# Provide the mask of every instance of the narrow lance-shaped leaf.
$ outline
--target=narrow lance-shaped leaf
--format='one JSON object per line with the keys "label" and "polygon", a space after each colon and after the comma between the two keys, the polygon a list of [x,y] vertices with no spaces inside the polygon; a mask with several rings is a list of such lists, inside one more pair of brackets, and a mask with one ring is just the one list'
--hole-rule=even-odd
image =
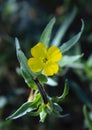
{"label": "narrow lance-shaped leaf", "polygon": [[59,102],[63,100],[64,100],[64,98],[68,95],[69,91],[69,84],[67,79],[65,82],[65,85],[63,93],[60,97],[58,97]]}
{"label": "narrow lance-shaped leaf", "polygon": [[33,116],[38,116],[39,114],[40,118],[40,122],[44,122],[45,119],[47,114],[49,113],[46,111],[47,107],[46,104],[42,103],[39,107],[37,111],[35,112],[30,112],[30,115]]}
{"label": "narrow lance-shaped leaf", "polygon": [[79,55],[71,56],[66,55],[62,57],[62,58],[58,63],[60,67],[68,66],[69,67],[75,62],[83,56],[83,54]]}
{"label": "narrow lance-shaped leaf", "polygon": [[29,85],[27,86],[34,88],[32,89],[36,89],[36,86],[33,80],[34,75],[33,71],[32,73],[27,64],[27,59],[25,55],[20,48],[19,42],[17,38],[15,39],[16,47],[16,51],[18,60],[20,64],[20,68],[23,78],[24,76],[25,82]]}
{"label": "narrow lance-shaped leaf", "polygon": [[87,110],[87,108],[84,104],[83,108],[83,112],[85,117],[85,119],[89,128],[89,130],[92,130],[92,120],[90,118],[89,114]]}
{"label": "narrow lance-shaped leaf", "polygon": [[[56,112],[54,111],[58,112],[62,112],[63,110],[63,109],[59,104],[55,103],[53,105],[53,111]],[[56,114],[56,116],[57,116],[57,115]]]}
{"label": "narrow lance-shaped leaf", "polygon": [[21,49],[20,46],[19,42],[17,38],[15,38],[16,48],[17,57],[21,67],[22,67],[23,71],[28,73],[29,75],[30,73],[32,78],[34,75],[33,71],[32,73],[31,71],[28,67],[27,63],[27,59],[25,55]]}
{"label": "narrow lance-shaped leaf", "polygon": [[7,118],[8,119],[16,119],[25,115],[36,109],[37,109],[38,106],[41,102],[41,96],[38,94],[32,102],[27,102],[22,105],[17,111]]}
{"label": "narrow lance-shaped leaf", "polygon": [[28,114],[31,116],[36,116],[40,115],[40,114],[42,110],[42,105],[40,105],[38,109],[36,111],[32,111]]}
{"label": "narrow lance-shaped leaf", "polygon": [[92,102],[91,98],[87,95],[85,91],[80,88],[75,82],[71,81],[70,84],[70,88],[74,91],[78,98],[90,108],[92,109]]}
{"label": "narrow lance-shaped leaf", "polygon": [[55,80],[49,77],[48,78],[48,82],[47,80],[46,84],[52,87],[56,87],[58,84]]}
{"label": "narrow lance-shaped leaf", "polygon": [[52,18],[48,24],[47,25],[42,34],[40,38],[40,42],[44,43],[48,48],[49,44],[49,43],[51,36],[52,29],[55,23],[55,18]]}
{"label": "narrow lance-shaped leaf", "polygon": [[76,15],[77,10],[78,9],[74,8],[71,13],[69,13],[66,17],[66,18],[60,27],[55,36],[52,42],[52,45],[59,46],[62,41],[63,37],[68,29],[70,25],[74,19]]}
{"label": "narrow lance-shaped leaf", "polygon": [[82,20],[82,24],[81,31],[79,33],[74,36],[72,37],[74,38],[72,38],[68,41],[62,44],[60,47],[61,52],[64,53],[67,51],[73,46],[77,43],[81,36],[84,28],[84,23],[82,19],[81,22]]}
{"label": "narrow lance-shaped leaf", "polygon": [[23,104],[17,111],[7,118],[8,119],[16,119],[21,117],[27,114],[31,111],[37,109],[34,107],[32,107],[32,103],[28,102],[27,102]]}
{"label": "narrow lance-shaped leaf", "polygon": [[66,114],[62,115],[61,113],[63,110],[61,106],[60,106],[56,103],[54,103],[54,109],[53,107],[52,115],[55,115],[53,116],[63,118],[69,116],[69,114]]}
{"label": "narrow lance-shaped leaf", "polygon": [[56,102],[60,102],[63,101],[68,94],[69,92],[69,84],[67,79],[65,82],[65,86],[63,92],[63,94],[59,97],[54,97],[53,96],[52,101]]}
{"label": "narrow lance-shaped leaf", "polygon": [[43,108],[41,113],[40,114],[40,122],[44,122],[47,115],[47,114],[44,108]]}

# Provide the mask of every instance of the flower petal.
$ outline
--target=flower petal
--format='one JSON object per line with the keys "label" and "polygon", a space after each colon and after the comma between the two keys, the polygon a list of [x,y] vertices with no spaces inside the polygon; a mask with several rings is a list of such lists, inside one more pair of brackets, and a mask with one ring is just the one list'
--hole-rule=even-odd
{"label": "flower petal", "polygon": [[44,68],[43,73],[47,75],[47,76],[51,76],[57,73],[59,69],[58,64],[49,62],[49,63],[46,64]]}
{"label": "flower petal", "polygon": [[47,52],[45,44],[39,42],[38,44],[31,49],[31,53],[33,57],[42,58],[46,56]]}
{"label": "flower petal", "polygon": [[28,60],[28,65],[30,69],[34,72],[40,72],[42,69],[43,68],[42,65],[41,61],[37,58],[31,58],[29,59]]}
{"label": "flower petal", "polygon": [[59,48],[55,46],[53,46],[49,48],[47,54],[48,52],[48,56],[49,60],[53,61],[51,62],[56,62],[60,60],[62,57],[62,53],[61,53]]}

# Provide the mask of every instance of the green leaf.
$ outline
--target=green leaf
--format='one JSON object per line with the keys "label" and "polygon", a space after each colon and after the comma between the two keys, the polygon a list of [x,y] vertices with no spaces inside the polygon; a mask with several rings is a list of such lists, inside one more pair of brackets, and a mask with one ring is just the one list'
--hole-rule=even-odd
{"label": "green leaf", "polygon": [[84,64],[83,64],[78,61],[77,63],[76,61],[74,62],[71,64],[70,64],[66,66],[70,67],[74,69],[77,69],[78,72],[78,69],[84,69]]}
{"label": "green leaf", "polygon": [[35,76],[34,75],[33,71],[32,73],[28,66],[27,63],[27,59],[25,55],[21,49],[19,43],[18,39],[16,38],[15,37],[16,50],[18,60],[20,64],[22,70],[32,76],[31,77]]}
{"label": "green leaf", "polygon": [[32,113],[32,111],[28,114],[31,116],[36,116],[40,115],[40,114],[42,110],[42,106],[40,106],[37,111],[33,111]]}
{"label": "green leaf", "polygon": [[35,99],[31,102],[27,102],[22,105],[17,111],[7,118],[8,119],[16,119],[25,115],[31,112],[32,111],[37,109],[39,104],[41,103],[41,97],[38,93],[38,95],[36,95]]}
{"label": "green leaf", "polygon": [[39,114],[40,118],[40,122],[44,122],[47,114],[46,107],[46,105],[42,103],[39,108],[36,112],[30,112],[30,115],[33,116],[38,116]]}
{"label": "green leaf", "polygon": [[47,114],[45,110],[44,108],[40,114],[40,122],[44,122],[46,118]]}
{"label": "green leaf", "polygon": [[62,44],[60,48],[61,52],[64,53],[67,51],[73,46],[77,43],[81,36],[84,28],[84,23],[82,19],[81,22],[82,20],[82,24],[81,31],[79,33],[74,36],[72,37],[74,38],[72,38],[68,41]]}
{"label": "green leaf", "polygon": [[56,103],[53,104],[54,106],[53,105],[54,109],[53,107],[54,111],[62,112],[63,110],[61,106]]}
{"label": "green leaf", "polygon": [[48,82],[47,80],[46,84],[52,87],[54,87],[58,85],[58,83],[53,79],[49,77],[48,78]]}
{"label": "green leaf", "polygon": [[89,68],[92,68],[92,53],[88,58],[88,61],[87,59],[86,63]]}
{"label": "green leaf", "polygon": [[68,94],[69,92],[69,84],[67,79],[65,82],[65,86],[63,92],[64,93],[60,96],[58,97],[54,97],[53,96],[52,101],[56,102],[60,102],[63,101]]}
{"label": "green leaf", "polygon": [[61,115],[61,113],[63,110],[61,106],[56,103],[52,104],[54,105],[53,108],[53,110],[51,114],[56,117],[64,118],[65,117],[69,116],[69,114],[67,114]]}
{"label": "green leaf", "polygon": [[46,83],[48,79],[47,78],[45,75],[41,74],[40,73],[37,77],[40,82],[42,83]]}
{"label": "green leaf", "polygon": [[73,63],[83,56],[83,54],[79,55],[73,56],[64,55],[60,61],[58,63],[60,67],[68,66],[69,68],[72,64],[73,67]]}
{"label": "green leaf", "polygon": [[83,111],[87,124],[89,128],[89,130],[92,130],[92,120],[90,118],[89,114],[87,110],[87,108],[84,104],[83,109]]}
{"label": "green leaf", "polygon": [[28,102],[25,103],[13,114],[6,119],[16,119],[21,117],[27,114],[31,111],[37,109],[34,107],[32,107],[32,103]]}
{"label": "green leaf", "polygon": [[59,46],[63,38],[63,37],[68,29],[70,25],[74,19],[76,15],[77,10],[78,9],[74,8],[71,13],[70,13],[67,15],[65,20],[60,27],[55,36],[52,42],[52,45]]}
{"label": "green leaf", "polygon": [[92,102],[91,98],[87,95],[85,91],[80,88],[75,82],[71,81],[70,83],[70,87],[75,93],[78,98],[90,108],[92,109]]}
{"label": "green leaf", "polygon": [[65,98],[68,94],[69,92],[69,83],[67,79],[65,82],[65,85],[63,93],[60,97],[58,97],[59,102],[60,102],[65,99]]}
{"label": "green leaf", "polygon": [[23,78],[24,76],[25,82],[29,85],[27,86],[34,88],[32,89],[36,89],[36,85],[33,80],[33,78],[35,75],[34,74],[29,68],[27,64],[27,59],[25,55],[20,48],[19,42],[17,38],[15,39],[16,47],[16,51],[18,60],[20,64],[20,73],[21,71]]}
{"label": "green leaf", "polygon": [[51,33],[56,20],[54,19],[56,18],[52,18],[48,24],[47,25],[42,34],[40,38],[40,42],[44,43],[47,47],[49,46],[49,42],[51,37]]}

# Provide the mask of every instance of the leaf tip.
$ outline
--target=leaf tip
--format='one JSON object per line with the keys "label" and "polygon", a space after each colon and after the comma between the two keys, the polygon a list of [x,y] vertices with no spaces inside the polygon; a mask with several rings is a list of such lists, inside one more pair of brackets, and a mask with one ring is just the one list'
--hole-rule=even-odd
{"label": "leaf tip", "polygon": [[20,48],[19,41],[17,37],[15,37],[15,38],[16,50],[20,50]]}
{"label": "leaf tip", "polygon": [[82,33],[84,29],[84,20],[81,18],[82,25],[81,30]]}

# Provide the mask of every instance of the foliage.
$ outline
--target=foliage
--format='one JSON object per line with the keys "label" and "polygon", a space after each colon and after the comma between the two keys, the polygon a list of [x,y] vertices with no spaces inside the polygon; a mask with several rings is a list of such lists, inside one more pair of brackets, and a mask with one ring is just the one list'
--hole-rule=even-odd
{"label": "foliage", "polygon": [[83,111],[85,118],[87,122],[87,124],[89,128],[89,130],[92,130],[92,122],[90,118],[89,114],[87,110],[87,107],[85,106],[83,106]]}
{"label": "foliage", "polygon": [[[57,103],[57,101],[65,100],[64,99],[68,93],[68,87],[66,82],[64,93],[59,97],[55,97],[53,101],[53,97],[49,97],[45,90],[43,89],[42,84],[40,80],[38,80],[38,75],[42,74],[40,73],[34,73],[30,70],[28,65],[27,64],[27,59],[25,55],[22,51],[20,47],[18,39],[15,39],[16,45],[17,58],[18,58],[20,65],[20,71],[22,75],[23,76],[25,81],[28,85],[30,87],[35,90],[35,94],[33,96],[33,100],[25,103],[18,109],[15,113],[8,117],[8,119],[15,119],[20,117],[24,115],[29,113],[31,115],[36,116],[40,115],[40,121],[43,122],[44,122],[45,119],[47,114],[52,114],[56,116],[60,116],[60,112],[62,112],[62,107],[60,107]],[[84,26],[83,20],[82,22],[82,28],[80,32],[72,39],[74,40],[68,40],[70,41],[65,43],[60,47],[61,51],[61,52],[65,52],[69,50],[73,45],[75,45],[79,39],[82,33]],[[52,31],[53,23],[55,22],[55,18],[53,18],[48,24],[42,34],[40,41],[44,43],[43,44],[45,43],[47,47],[49,45],[48,42],[48,36],[49,38]],[[68,65],[69,63],[73,63],[81,57],[81,55],[75,57],[78,57],[76,58],[68,58]],[[64,59],[63,62],[59,62],[60,67],[64,66],[66,65],[66,61]],[[43,79],[45,78],[43,77],[42,77]],[[43,81],[42,81],[43,83],[45,82]],[[62,59],[60,60],[62,61]],[[40,96],[39,94],[40,92]],[[34,111],[35,109],[35,113]]]}
{"label": "foliage", "polygon": [[[72,1],[73,0],[65,1],[53,1],[45,0],[47,1],[38,0],[24,1],[9,0],[5,1],[0,1],[0,129],[3,130],[7,129],[8,130],[21,130],[19,129],[25,130],[36,129],[51,130],[61,129],[66,130],[68,125],[68,129],[72,130],[81,129],[85,129],[90,126],[83,120],[87,120],[85,115],[83,116],[82,108],[85,103],[90,112],[89,115],[91,118],[92,103],[91,105],[92,100],[91,96],[92,88],[92,67],[91,63],[92,59],[91,53],[92,33],[91,29],[92,27],[92,8],[91,10],[92,1],[90,0],[86,1],[82,0],[78,0]],[[21,71],[21,69],[17,67],[19,63],[17,62],[15,54],[15,37],[18,37],[22,49],[20,51],[21,55],[23,54],[26,60],[29,55],[29,49],[33,47],[35,42],[36,43],[39,41],[41,33],[52,16],[56,17],[56,22],[55,20],[51,28],[54,29],[48,34],[52,37],[49,37],[48,47],[55,45],[60,47],[64,43],[71,41],[73,37],[76,37],[80,29],[81,24],[80,19],[82,18],[85,24],[85,27],[82,35],[72,48],[63,53],[63,58],[61,62],[65,61],[61,66],[58,74],[51,77],[47,77],[43,75],[37,75],[38,81],[40,81],[41,85],[44,86],[45,91],[50,98],[53,97],[51,101],[56,102],[59,104],[58,110],[63,107],[63,112],[61,109],[60,114],[70,113],[64,118],[58,118],[58,119],[51,114],[50,116],[47,116],[45,121],[42,125],[38,120],[38,117],[33,117],[28,114],[25,117],[12,121],[9,120],[5,121],[5,118],[15,111],[22,104],[26,103],[28,95],[30,94],[31,85],[34,90],[38,89],[36,84],[32,83],[30,86],[30,82],[29,77],[31,77],[30,72],[26,81],[27,83],[24,82],[26,74],[26,72]],[[67,97],[63,100],[58,102],[55,97],[60,96],[63,90],[65,85],[65,79],[68,79],[69,85],[69,93]],[[43,100],[41,95],[41,99],[43,103]],[[73,43],[70,43],[70,45],[72,46]],[[20,77],[23,76],[24,80]],[[54,107],[57,108],[57,105]],[[16,75],[19,74],[20,76]]]}

